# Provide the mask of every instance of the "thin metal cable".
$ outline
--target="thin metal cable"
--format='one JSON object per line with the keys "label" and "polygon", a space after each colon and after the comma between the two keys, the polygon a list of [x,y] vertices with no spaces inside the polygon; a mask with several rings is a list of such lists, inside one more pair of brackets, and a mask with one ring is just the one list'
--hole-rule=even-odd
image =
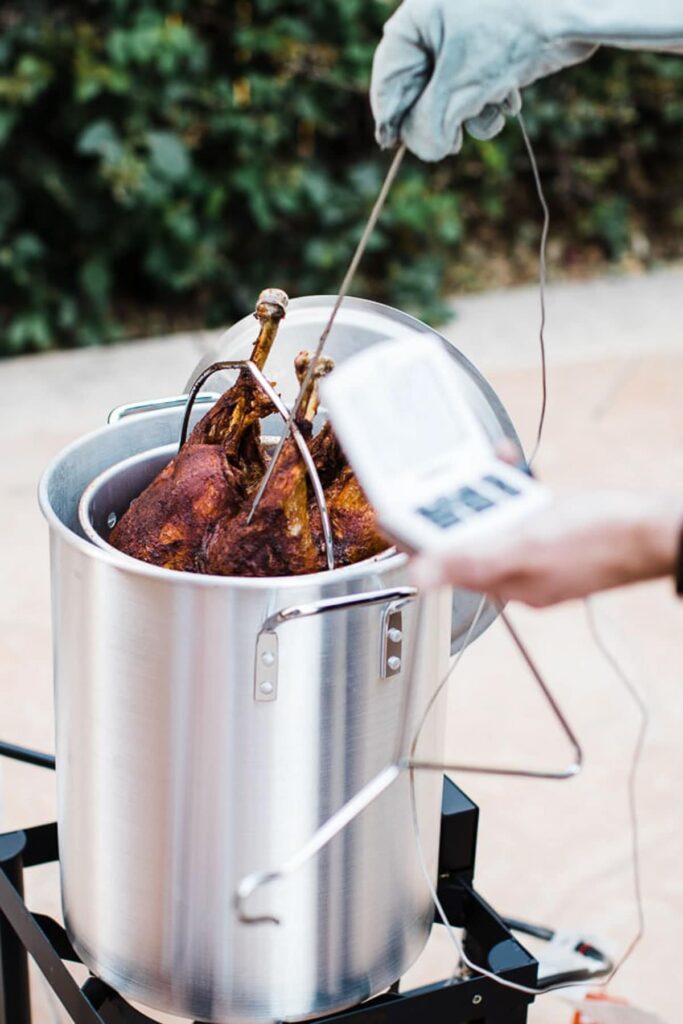
{"label": "thin metal cable", "polygon": [[[458,965],[463,964],[471,970],[503,987],[534,996],[575,987],[584,987],[588,981],[598,989],[608,986],[632,955],[644,936],[645,922],[641,872],[639,827],[636,789],[639,765],[649,724],[648,710],[636,687],[602,637],[589,600],[585,602],[591,633],[595,643],[637,707],[640,715],[640,727],[630,767],[628,786],[634,891],[637,911],[637,932],[617,962],[605,971],[587,972],[587,977],[581,980],[565,981],[543,987],[531,988],[504,979],[471,960],[467,955],[460,939],[451,925],[441,903],[426,862],[417,812],[415,788],[415,770],[410,767],[410,786],[412,822],[420,867],[437,912],[455,948]],[[539,253],[539,292],[541,315],[539,335],[541,362],[541,380],[542,396],[536,441],[528,462],[530,467],[536,458],[542,439],[548,399],[545,339],[546,312],[545,295],[547,276],[546,251],[550,220],[549,212],[534,151],[523,117],[520,112],[518,120],[530,161],[544,218]],[[415,751],[422,729],[438,695],[455,670],[470,640],[471,629],[457,658],[431,699],[414,735],[411,752]],[[456,978],[457,966],[452,977]]]}
{"label": "thin metal cable", "polygon": [[[295,420],[307,389],[311,383],[316,367],[343,301],[347,294],[370,238],[380,216],[392,185],[397,175],[406,152],[406,145],[402,144],[394,156],[343,280],[329,318],[320,337],[312,360],[302,381],[296,401],[292,411],[291,420]],[[254,499],[247,521],[250,522],[265,492],[290,431],[290,425],[288,424],[275,451]]]}
{"label": "thin metal cable", "polygon": [[208,378],[220,370],[239,368],[241,372],[249,373],[269,399],[286,424],[288,430],[293,436],[308,475],[320,513],[326,554],[327,569],[335,569],[334,540],[331,522],[324,492],[311,452],[297,425],[282,399],[257,365],[249,358],[248,360],[227,360],[214,363],[202,371],[195,381],[188,395],[179,440],[178,453],[186,443],[192,410],[201,388]]}
{"label": "thin metal cable", "polygon": [[546,199],[534,151],[521,110],[517,118],[530,161],[538,196],[543,212],[543,224],[539,252],[539,291],[541,318],[539,334],[541,362],[541,380],[542,398],[536,440],[528,464],[531,468],[535,460],[542,440],[546,415],[548,394],[545,337],[546,313],[547,250],[547,244],[550,222],[549,208]]}
{"label": "thin metal cable", "polygon": [[417,770],[438,770],[444,772],[463,772],[482,775],[538,779],[557,781],[569,781],[581,772],[584,761],[582,746],[573,728],[558,703],[518,632],[501,604],[488,596],[501,619],[551,710],[562,731],[572,748],[574,755],[573,761],[563,769],[514,768],[501,766],[469,765],[463,763],[428,761],[411,758],[410,767]]}
{"label": "thin metal cable", "polygon": [[[410,761],[414,760],[417,745],[424,726],[431,711],[446,685],[447,685],[472,639],[474,631],[480,619],[488,598],[483,594],[462,644],[447,672],[433,692],[424,710],[414,734],[409,750]],[[414,674],[409,674],[409,680],[414,679]],[[411,776],[415,770],[411,767]]]}
{"label": "thin metal cable", "polygon": [[[628,693],[638,709],[640,717],[640,727],[631,762],[628,787],[631,828],[633,873],[638,924],[636,933],[619,959],[613,964],[601,971],[588,971],[582,980],[566,980],[546,986],[530,987],[503,978],[467,957],[462,942],[449,921],[439,897],[426,861],[417,811],[414,769],[410,768],[411,817],[420,868],[440,919],[446,930],[457,954],[457,964],[452,976],[455,981],[458,966],[463,964],[471,970],[503,987],[526,994],[535,996],[583,986],[589,983],[597,988],[606,988],[630,958],[643,937],[645,930],[645,922],[642,889],[636,788],[639,766],[649,723],[649,712],[635,685],[600,634],[590,601],[586,599],[585,603],[590,630],[598,648]],[[474,626],[471,626],[462,648],[444,680],[437,689],[437,695],[453,673],[470,641]],[[437,697],[432,697],[414,735],[411,751],[415,750],[423,727]]]}
{"label": "thin metal cable", "polygon": [[650,723],[649,709],[637,687],[604,639],[597,620],[593,600],[587,597],[585,607],[590,632],[597,647],[637,709],[639,717],[639,727],[629,774],[628,787],[628,794],[632,849],[633,882],[637,908],[638,930],[626,951],[615,966],[614,975],[620,969],[633,953],[645,934],[645,920],[640,849],[640,835],[637,793],[638,773]]}

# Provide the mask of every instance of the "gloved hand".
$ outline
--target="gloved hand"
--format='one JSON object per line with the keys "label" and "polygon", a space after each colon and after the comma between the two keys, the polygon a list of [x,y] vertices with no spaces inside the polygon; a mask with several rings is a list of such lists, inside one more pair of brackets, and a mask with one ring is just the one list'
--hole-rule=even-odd
{"label": "gloved hand", "polygon": [[419,158],[435,161],[460,150],[463,124],[474,137],[490,139],[503,127],[506,113],[517,113],[521,107],[520,89],[542,77],[589,58],[601,42],[631,48],[680,50],[683,39],[683,3],[679,0],[534,0],[405,0],[387,24],[374,60],[370,99],[376,123],[376,139],[384,149],[402,139]]}

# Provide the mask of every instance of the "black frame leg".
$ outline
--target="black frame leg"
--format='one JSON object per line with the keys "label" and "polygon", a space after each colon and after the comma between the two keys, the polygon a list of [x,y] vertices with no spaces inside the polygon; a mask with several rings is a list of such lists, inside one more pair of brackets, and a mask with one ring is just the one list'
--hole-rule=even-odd
{"label": "black frame leg", "polygon": [[10,982],[3,995],[3,1003],[0,1013],[0,1024],[30,1024],[30,1004],[27,985],[25,989],[12,977],[13,964],[18,965],[20,983],[22,964],[15,958],[16,942],[20,945],[22,957],[31,956],[74,1024],[107,1024],[106,1019],[97,1012],[66,967],[62,960],[79,961],[64,930],[52,919],[30,912],[12,879],[12,870],[16,877],[17,863],[21,869],[57,860],[57,831],[55,823],[31,828],[0,836],[0,916],[7,927],[7,940],[2,949],[3,962],[0,968],[3,982]]}
{"label": "black frame leg", "polygon": [[[31,1011],[28,972],[28,953],[6,916],[0,910],[0,1024],[31,1024]],[[23,853],[26,840],[21,832],[0,836],[0,868],[23,901]]]}

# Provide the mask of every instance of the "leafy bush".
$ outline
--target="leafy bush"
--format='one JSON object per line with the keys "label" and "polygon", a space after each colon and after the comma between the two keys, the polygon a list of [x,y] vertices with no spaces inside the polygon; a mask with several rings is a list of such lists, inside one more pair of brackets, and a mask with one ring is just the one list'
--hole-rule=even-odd
{"label": "leafy bush", "polygon": [[[260,287],[274,283],[295,294],[335,290],[386,168],[387,157],[375,149],[367,100],[367,82],[373,49],[393,4],[384,0],[194,0],[91,0],[77,4],[35,0],[1,7],[0,29],[0,352],[5,354],[64,345],[94,344],[135,331],[223,321],[249,310]],[[526,114],[553,211],[556,259],[571,264],[580,249],[617,258],[634,249],[640,259],[674,250],[683,214],[674,168],[680,168],[683,63],[671,58],[603,51],[590,63],[526,91]],[[518,129],[512,124],[495,143],[467,142],[461,156],[431,168],[409,159],[402,171],[353,290],[438,318],[444,285],[475,286],[493,279],[493,256],[504,252],[511,266],[528,264],[538,236],[538,205]]]}

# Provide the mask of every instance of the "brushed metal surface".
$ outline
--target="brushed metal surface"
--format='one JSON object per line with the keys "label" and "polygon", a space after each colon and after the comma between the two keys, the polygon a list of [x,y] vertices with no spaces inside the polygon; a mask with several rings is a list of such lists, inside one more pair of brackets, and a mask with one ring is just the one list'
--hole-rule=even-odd
{"label": "brushed metal surface", "polygon": [[[278,697],[272,704],[253,701],[255,642],[268,617],[282,608],[387,587],[391,600],[406,577],[401,556],[376,563],[366,574],[325,573],[326,582],[201,579],[188,574],[155,572],[124,556],[114,556],[52,526],[59,823],[64,913],[71,939],[89,967],[124,994],[155,1007],[204,1020],[263,1021],[315,1015],[364,998],[398,978],[423,948],[433,914],[410,838],[409,796],[404,778],[311,865],[267,896],[283,923],[279,928],[250,928],[235,921],[233,893],[242,876],[285,859],[393,756],[405,681],[400,675],[381,680],[382,606],[354,608],[283,623],[278,630]],[[451,602],[443,593],[430,597],[418,678],[422,705],[448,664]],[[418,781],[423,826],[434,869],[438,840],[440,779],[426,776]],[[425,756],[441,756],[441,715],[435,715],[424,744]],[[412,644],[413,608],[403,607],[405,646]]]}
{"label": "brushed metal surface", "polygon": [[[64,913],[69,935],[86,965],[121,993],[158,1009],[201,1020],[249,1024],[317,1016],[367,998],[398,978],[421,952],[431,928],[434,910],[420,871],[412,834],[408,781],[405,774],[302,871],[255,897],[253,911],[274,911],[283,923],[278,927],[244,925],[237,920],[233,904],[236,885],[248,873],[285,861],[322,823],[393,758],[406,683],[404,671],[382,679],[380,665],[387,607],[379,603],[289,620],[278,628],[277,700],[254,701],[256,641],[266,621],[283,609],[383,590],[393,593],[408,584],[405,557],[398,554],[316,576],[261,579],[207,577],[158,569],[87,541],[79,526],[78,503],[93,477],[123,459],[176,441],[183,410],[163,409],[122,419],[71,444],[49,466],[40,484],[40,502],[50,526],[55,678],[58,813]],[[446,670],[452,641],[457,646],[472,619],[476,595],[441,592],[426,597],[415,677],[417,716]],[[439,775],[421,774],[416,780],[423,841],[432,871],[436,871],[441,788]],[[435,708],[417,755],[427,760],[442,758],[444,709]],[[415,645],[415,601],[401,607],[403,656]],[[509,422],[483,397],[493,429],[504,430]]]}

